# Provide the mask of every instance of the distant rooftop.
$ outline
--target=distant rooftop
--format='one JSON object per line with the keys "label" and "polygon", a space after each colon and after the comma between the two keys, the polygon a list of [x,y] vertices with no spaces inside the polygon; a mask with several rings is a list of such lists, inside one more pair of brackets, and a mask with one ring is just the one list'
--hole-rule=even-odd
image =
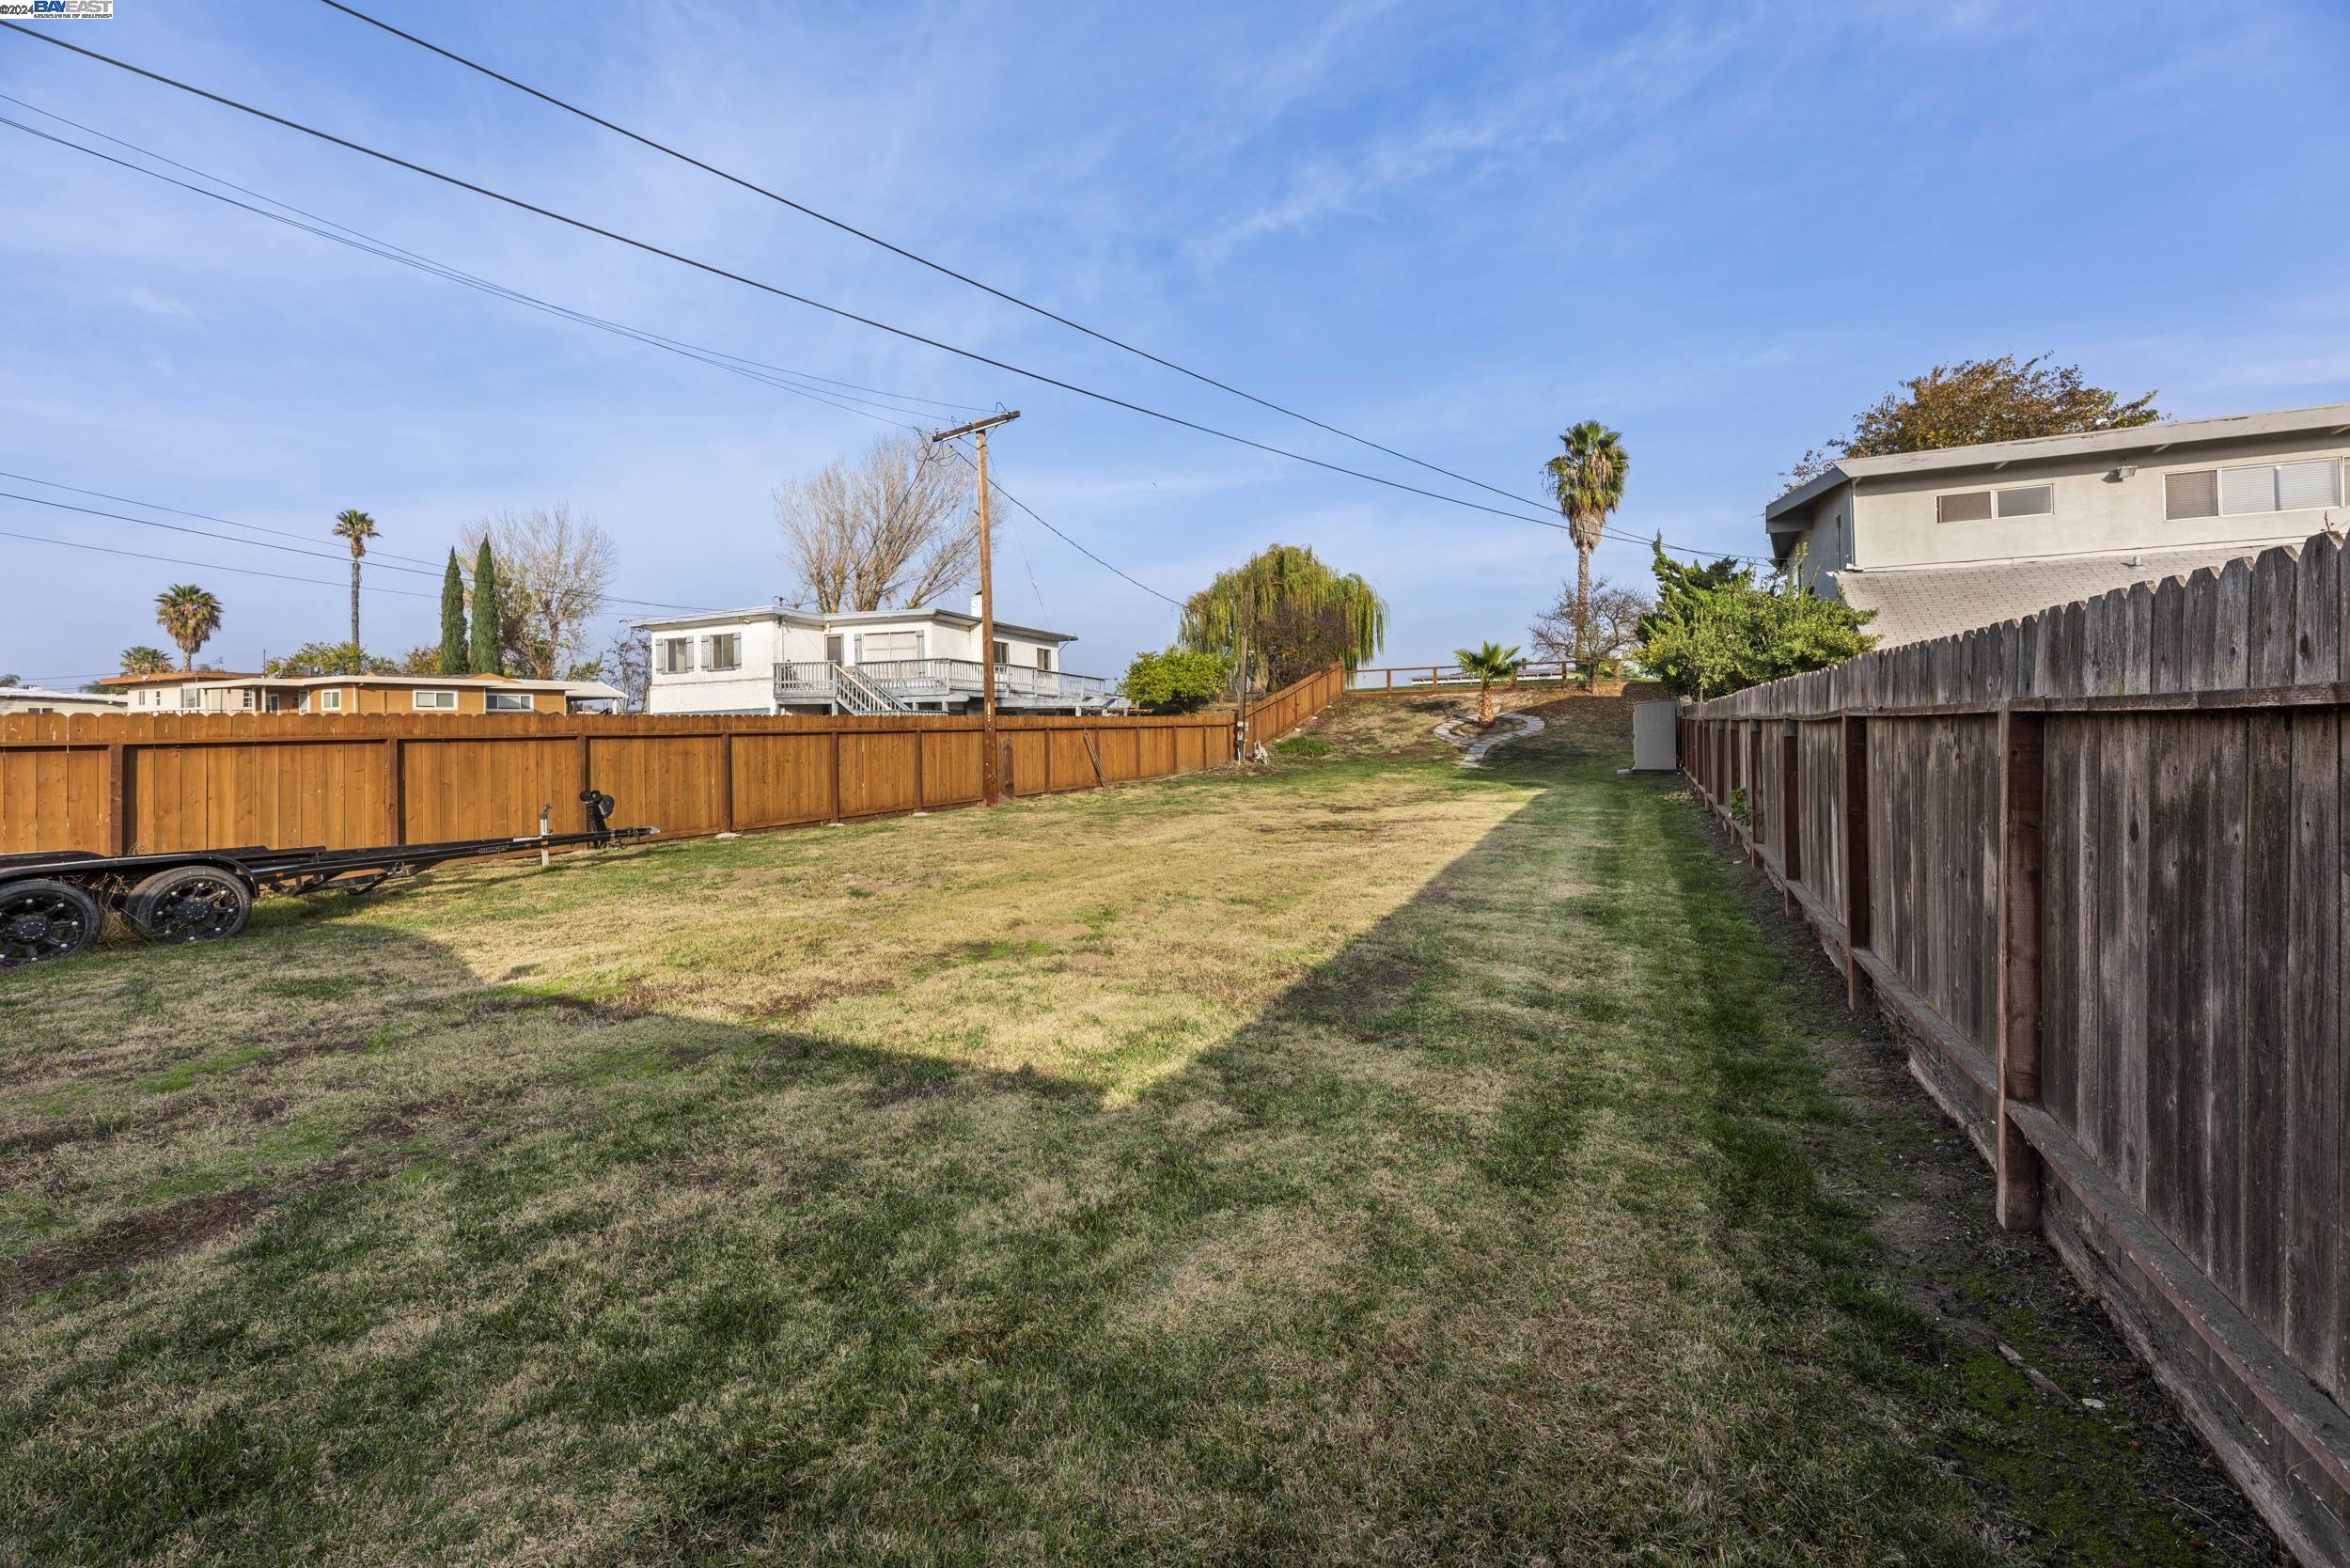
{"label": "distant rooftop", "polygon": [[2252,541],[2165,552],[2124,552],[1972,564],[1962,570],[1934,566],[1835,572],[1844,602],[1877,614],[1864,630],[1888,647],[1958,634],[2096,597],[2115,588],[2159,581],[2255,556],[2275,545]]}
{"label": "distant rooftop", "polygon": [[1868,457],[1839,459],[1816,477],[1783,493],[1765,509],[1765,519],[1774,519],[1848,480],[1888,475],[2002,467],[2015,463],[2109,453],[2156,453],[2177,446],[2318,432],[2334,438],[2350,432],[2350,402],[2307,408],[2189,420],[2162,421],[2135,427]]}

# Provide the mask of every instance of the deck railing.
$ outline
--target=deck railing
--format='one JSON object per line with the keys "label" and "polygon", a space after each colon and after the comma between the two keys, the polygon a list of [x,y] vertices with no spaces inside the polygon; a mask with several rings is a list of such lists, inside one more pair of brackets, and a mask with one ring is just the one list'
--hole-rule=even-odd
{"label": "deck railing", "polygon": [[[789,662],[776,665],[775,694],[779,704],[836,703],[848,712],[878,711],[866,698],[866,687],[898,705],[961,701],[980,697],[982,666],[977,661],[945,658],[873,661],[848,667],[819,661]],[[1002,707],[1103,707],[1110,700],[1109,683],[1103,678],[1000,663],[995,669],[997,703]]]}

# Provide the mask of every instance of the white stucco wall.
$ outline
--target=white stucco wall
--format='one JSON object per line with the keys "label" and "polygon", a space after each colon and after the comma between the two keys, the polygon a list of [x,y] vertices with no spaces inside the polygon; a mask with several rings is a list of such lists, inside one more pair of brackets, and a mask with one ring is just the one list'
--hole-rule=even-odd
{"label": "white stucco wall", "polygon": [[[788,654],[783,651],[785,627],[772,615],[731,618],[711,617],[688,623],[648,629],[653,645],[653,670],[648,690],[647,712],[653,713],[774,713],[774,665],[787,658],[818,657],[822,653]],[[728,672],[705,669],[705,639],[713,634],[739,634],[742,638],[739,667]],[[694,668],[682,673],[664,673],[661,668],[662,643],[687,638],[692,644]]]}
{"label": "white stucco wall", "polygon": [[[2018,463],[1996,472],[1980,469],[1931,475],[1865,478],[1857,482],[1857,552],[1850,563],[1866,568],[1955,563],[2058,554],[2172,550],[2217,542],[2297,542],[2326,526],[2328,510],[2341,514],[2342,475],[2336,474],[2337,506],[2291,511],[2264,511],[2166,520],[2165,476],[2176,472],[2350,456],[2350,443],[2250,442],[2174,454],[2104,456],[2063,463]],[[1955,493],[2041,484],[2052,486],[2054,510],[2047,515],[1945,524],[1937,522],[1937,496]],[[2135,475],[2121,476],[2123,466],[2136,466]]]}
{"label": "white stucco wall", "polygon": [[[820,663],[829,659],[828,639],[839,637],[841,663],[851,666],[901,656],[977,660],[979,653],[978,628],[919,615],[843,621],[828,629],[760,611],[745,615],[694,618],[646,629],[653,644],[653,665],[646,711],[654,713],[774,713],[774,666],[778,663]],[[1051,651],[1050,668],[1064,667],[1058,644],[999,629],[997,641],[1005,643],[1010,663],[1036,668],[1039,649]],[[703,667],[708,635],[737,632],[743,638],[739,669],[714,672]],[[661,644],[676,638],[691,641],[694,668],[669,674],[661,668]],[[910,655],[877,652],[871,640],[882,635],[913,633],[915,651]]]}

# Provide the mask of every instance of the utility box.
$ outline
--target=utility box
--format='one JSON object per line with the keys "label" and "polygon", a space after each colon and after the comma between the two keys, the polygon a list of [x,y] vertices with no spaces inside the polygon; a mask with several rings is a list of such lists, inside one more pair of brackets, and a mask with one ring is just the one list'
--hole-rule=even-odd
{"label": "utility box", "polygon": [[1678,702],[1670,699],[1639,700],[1633,705],[1634,773],[1670,773],[1678,771]]}

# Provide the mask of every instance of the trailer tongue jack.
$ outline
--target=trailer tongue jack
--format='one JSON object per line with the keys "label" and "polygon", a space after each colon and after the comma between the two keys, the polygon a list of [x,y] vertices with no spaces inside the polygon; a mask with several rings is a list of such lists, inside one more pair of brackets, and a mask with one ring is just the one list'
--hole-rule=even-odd
{"label": "trailer tongue jack", "polygon": [[613,828],[614,798],[590,787],[579,794],[590,827],[588,831],[350,849],[251,847],[118,856],[73,851],[0,856],[0,968],[66,958],[81,952],[96,938],[111,912],[149,941],[178,943],[223,939],[243,932],[255,899],[264,892],[294,895],[334,890],[357,895],[446,862],[569,847],[597,847],[654,836],[657,827]]}

